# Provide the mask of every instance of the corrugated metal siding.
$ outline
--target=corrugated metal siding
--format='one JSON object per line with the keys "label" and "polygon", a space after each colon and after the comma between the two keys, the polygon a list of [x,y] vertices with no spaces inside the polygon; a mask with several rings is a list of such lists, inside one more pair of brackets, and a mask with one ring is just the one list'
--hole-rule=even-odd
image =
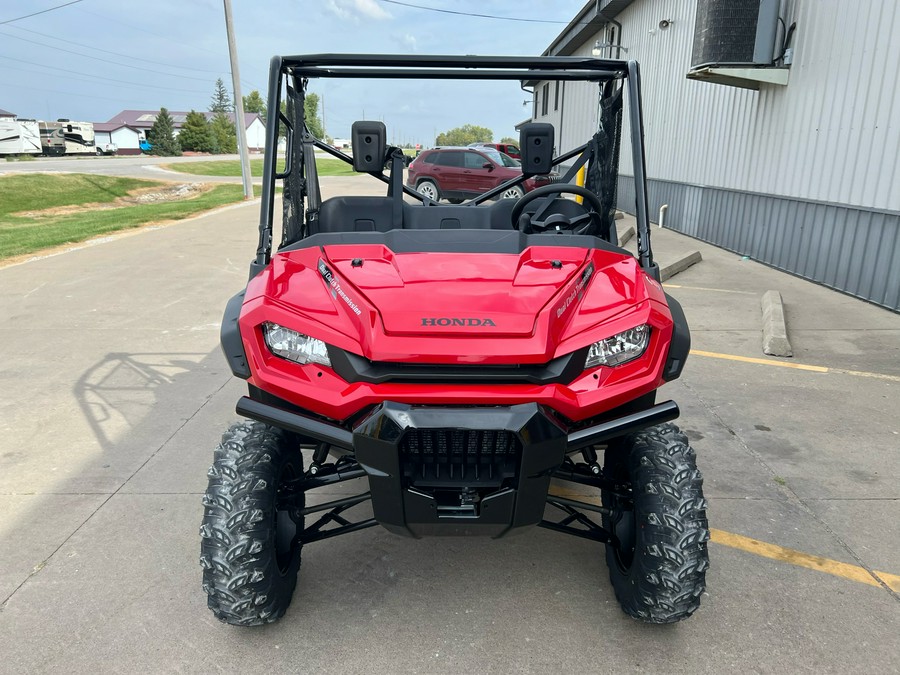
{"label": "corrugated metal siding", "polygon": [[[762,85],[759,92],[687,79],[697,2],[685,0],[636,0],[615,18],[623,24],[624,57],[641,62],[650,214],[669,203],[668,226],[782,269],[900,311],[900,67],[900,3],[895,0],[862,0],[852,3],[835,0],[784,0],[782,14],[787,24],[798,22],[793,41],[794,57],[788,86]],[[596,128],[596,88],[568,84],[563,118],[544,119],[557,124],[560,153],[584,141]],[[627,113],[624,118],[619,207],[634,212],[631,155],[624,144],[629,134]],[[589,56],[595,38],[605,43],[605,34],[590,37],[575,53]],[[657,27],[662,18],[674,22],[666,31]]]}
{"label": "corrugated metal siding", "polygon": [[[651,214],[656,214],[662,204],[669,204],[666,226],[783,270],[870,301],[896,311],[900,311],[900,215],[842,205],[815,202],[651,179],[648,184]],[[621,176],[617,199],[621,207],[632,212],[635,199],[633,178]]]}
{"label": "corrugated metal siding", "polygon": [[[760,92],[685,79],[689,67],[696,3],[679,0],[638,0],[616,17],[623,25],[623,44],[629,48],[628,56],[641,62],[644,93],[648,175],[653,178],[900,212],[900,125],[896,116],[900,106],[900,41],[900,4],[894,0],[863,0],[853,3],[830,0],[797,0],[786,22],[797,21],[793,42],[794,58],[788,86],[762,85]],[[621,173],[631,174],[630,159],[623,155]],[[660,19],[674,20],[668,30],[658,30]]]}

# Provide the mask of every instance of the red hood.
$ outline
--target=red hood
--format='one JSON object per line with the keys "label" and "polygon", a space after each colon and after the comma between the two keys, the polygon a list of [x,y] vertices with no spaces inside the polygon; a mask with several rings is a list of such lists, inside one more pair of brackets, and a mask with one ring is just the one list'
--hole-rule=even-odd
{"label": "red hood", "polygon": [[[650,311],[646,299],[663,293],[655,282],[649,282],[632,256],[603,250],[553,246],[528,248],[520,254],[468,253],[395,253],[381,244],[356,245],[343,244],[285,252],[274,256],[271,265],[251,282],[247,292],[241,324],[275,321],[375,361],[454,363],[540,363],[643,322]],[[603,335],[591,329],[603,324]]]}

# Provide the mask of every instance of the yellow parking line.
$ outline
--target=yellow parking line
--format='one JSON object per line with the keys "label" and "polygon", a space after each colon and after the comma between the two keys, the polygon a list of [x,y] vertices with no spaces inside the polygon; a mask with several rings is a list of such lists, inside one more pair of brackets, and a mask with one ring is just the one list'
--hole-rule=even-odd
{"label": "yellow parking line", "polygon": [[825,367],[808,365],[789,362],[778,361],[767,359],[748,357],[698,350],[691,350],[689,354],[693,355],[757,364],[811,371],[816,372],[825,373],[829,372],[829,368]]}
{"label": "yellow parking line", "polygon": [[[881,586],[875,578],[864,568],[826,558],[805,553],[710,527],[711,542],[745,551],[759,556],[826,573],[836,576],[877,587]],[[877,571],[874,571],[877,576],[894,591],[900,591],[900,576]]]}
{"label": "yellow parking line", "polygon": [[[872,586],[881,587],[880,583],[865,568],[806,553],[710,527],[711,542],[737,549],[763,557],[822,572]],[[582,494],[568,490],[555,488],[550,496],[555,495],[599,505],[601,500],[595,496]],[[876,576],[895,592],[900,592],[900,576],[874,570]]]}
{"label": "yellow parking line", "polygon": [[831,368],[829,372],[861,377],[881,379],[898,382],[900,382],[900,376],[896,376],[887,374],[859,371]]}
{"label": "yellow parking line", "polygon": [[789,368],[820,373],[829,373],[888,380],[889,381],[900,382],[900,376],[879,373],[833,368],[767,359],[748,357],[698,350],[691,350],[689,354],[704,357],[785,368]]}

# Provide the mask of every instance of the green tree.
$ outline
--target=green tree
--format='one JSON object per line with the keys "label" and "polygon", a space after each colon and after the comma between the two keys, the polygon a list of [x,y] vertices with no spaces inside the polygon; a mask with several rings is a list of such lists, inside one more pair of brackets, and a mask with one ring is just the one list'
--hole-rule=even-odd
{"label": "green tree", "polygon": [[[304,114],[307,127],[312,135],[321,140],[326,138],[325,130],[318,112],[320,97],[314,93],[307,93],[304,100]],[[286,134],[284,125],[279,122],[279,138],[284,138]],[[280,108],[283,115],[287,116],[287,108],[286,101],[282,100]]]}
{"label": "green tree", "polygon": [[305,97],[304,106],[304,112],[307,127],[312,135],[319,139],[324,138],[325,134],[321,119],[318,113],[320,97],[314,93],[308,92]]}
{"label": "green tree", "polygon": [[174,123],[166,108],[162,107],[157,115],[155,120],[150,130],[148,131],[147,138],[152,147],[150,154],[161,156],[180,156],[181,152],[180,145],[174,134]]}
{"label": "green tree", "polygon": [[206,118],[202,113],[192,110],[187,116],[178,137],[179,142],[182,150],[201,152],[212,152],[215,147],[215,140],[209,123]]}
{"label": "green tree", "polygon": [[437,135],[435,142],[437,146],[465,146],[469,144],[478,142],[483,143],[488,143],[492,141],[493,133],[489,128],[467,124]]}
{"label": "green tree", "polygon": [[233,111],[233,106],[231,98],[225,85],[222,78],[217,78],[215,85],[215,89],[208,108],[210,112],[217,113],[225,113]]}
{"label": "green tree", "polygon": [[267,106],[265,101],[258,90],[252,90],[249,94],[243,97],[243,105],[245,113],[259,113],[264,120],[266,117]]}
{"label": "green tree", "polygon": [[214,152],[221,154],[233,154],[237,152],[237,136],[234,122],[223,112],[219,112],[213,118],[210,123],[210,127],[214,141]]}
{"label": "green tree", "polygon": [[502,138],[499,142],[499,143],[506,144],[510,144],[517,145],[518,147],[519,140],[515,138],[507,136]]}

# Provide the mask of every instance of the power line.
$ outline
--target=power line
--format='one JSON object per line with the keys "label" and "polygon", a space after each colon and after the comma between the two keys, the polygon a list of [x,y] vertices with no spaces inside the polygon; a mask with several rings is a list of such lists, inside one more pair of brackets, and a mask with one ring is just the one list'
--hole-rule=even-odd
{"label": "power line", "polygon": [[559,24],[566,25],[570,22],[565,21],[534,19],[491,15],[442,9],[430,7],[404,2],[397,0],[379,0],[380,2],[423,10],[441,13],[468,17],[531,23],[554,24]]}
{"label": "power line", "polygon": [[177,65],[151,60],[103,49],[92,45],[88,45],[27,29],[16,26],[13,28],[31,33],[36,35],[99,52],[126,58],[138,61],[171,68],[200,72],[213,73],[221,76],[222,72],[228,72],[225,70],[216,70],[200,69]]}
{"label": "power line", "polygon": [[[95,80],[99,80],[123,84],[130,87],[142,89],[147,88],[158,89],[171,92],[179,92],[188,93],[205,96],[206,93],[194,90],[174,88],[122,80],[81,72],[77,75],[72,75],[68,73],[63,74],[58,66],[51,66],[28,60],[20,59],[3,55],[0,55],[0,59],[4,59],[16,62],[47,69],[59,76],[64,76],[66,80],[78,80],[88,82]],[[20,71],[33,72],[42,75],[47,75],[47,73],[27,69],[19,67],[16,71]]]}
{"label": "power line", "polygon": [[208,82],[208,78],[203,78],[164,72],[133,65],[129,64],[121,63],[84,54],[52,45],[47,44],[28,39],[12,34],[0,32],[0,35],[20,40],[48,48],[76,55],[81,57],[115,65],[172,77]]}
{"label": "power line", "polygon": [[82,0],[73,0],[63,4],[30,14],[7,20],[0,22],[0,25],[8,24],[16,21],[46,13],[52,11],[84,1]]}
{"label": "power line", "polygon": [[197,51],[202,51],[208,53],[213,53],[211,50],[201,49],[188,42],[180,41],[164,34],[151,31],[144,27],[140,26],[136,26],[125,22],[120,19],[104,14],[89,11],[80,7],[77,11],[94,16],[98,18],[118,24],[122,26],[143,32],[166,40],[181,47],[187,46],[193,48]]}
{"label": "power line", "polygon": [[[167,35],[149,30],[143,27],[130,24],[113,17],[92,12],[83,8],[76,9],[76,11],[94,16],[104,20],[113,22],[125,27],[152,35],[166,40],[181,47],[188,47],[199,53],[212,54],[218,58],[222,55],[216,54],[213,50],[207,49],[201,49],[189,41],[179,41]],[[242,78],[242,83],[249,86],[253,89],[265,91],[265,89],[253,83],[250,83]],[[214,72],[212,71],[201,71],[204,72]]]}
{"label": "power line", "polygon": [[109,98],[111,97],[96,96],[92,94],[82,94],[71,92],[55,90],[51,90],[41,87],[32,87],[20,85],[14,85],[0,81],[0,85],[12,88],[26,89],[46,93],[52,93],[78,97],[88,98],[102,100],[114,101],[121,106],[121,99]]}

